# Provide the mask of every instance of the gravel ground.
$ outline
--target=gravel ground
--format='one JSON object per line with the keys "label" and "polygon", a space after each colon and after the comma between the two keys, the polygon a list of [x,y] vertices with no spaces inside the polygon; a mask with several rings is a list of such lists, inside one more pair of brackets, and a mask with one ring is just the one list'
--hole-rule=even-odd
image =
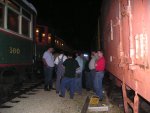
{"label": "gravel ground", "polygon": [[[33,95],[29,95],[25,94],[21,96],[27,98],[16,98],[12,100],[15,101],[21,101],[17,103],[8,102],[4,104],[6,105],[4,106],[10,106],[10,108],[0,108],[0,113],[81,113],[81,110],[85,101],[86,97],[89,96],[93,95],[93,92],[84,90],[83,91],[82,95],[75,94],[75,95],[74,99],[70,99],[69,96],[68,92],[66,92],[66,94],[65,98],[60,98],[58,94],[56,94],[55,90],[49,91],[45,91],[42,89],[38,88],[33,92],[28,92],[28,93]],[[108,101],[106,102],[107,98],[100,103],[104,103],[104,104],[109,106],[109,113],[123,113],[123,111],[117,106],[113,105],[109,102]],[[94,112],[90,112],[91,113],[96,113],[95,110]],[[88,112],[90,111],[88,111],[86,112],[90,113]]]}

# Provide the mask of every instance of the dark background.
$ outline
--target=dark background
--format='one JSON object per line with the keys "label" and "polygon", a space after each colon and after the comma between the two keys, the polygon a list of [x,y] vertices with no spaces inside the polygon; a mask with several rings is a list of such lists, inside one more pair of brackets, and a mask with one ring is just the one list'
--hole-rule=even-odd
{"label": "dark background", "polygon": [[48,25],[49,27],[49,32],[50,32],[54,35],[58,36],[58,37],[63,39],[67,44],[69,46],[76,50],[86,51],[90,50],[91,39],[94,38],[97,33],[97,25],[98,17],[100,10],[100,4],[101,0],[71,0],[67,1],[63,0],[27,0],[30,2],[34,5],[37,11],[37,23],[43,25]]}

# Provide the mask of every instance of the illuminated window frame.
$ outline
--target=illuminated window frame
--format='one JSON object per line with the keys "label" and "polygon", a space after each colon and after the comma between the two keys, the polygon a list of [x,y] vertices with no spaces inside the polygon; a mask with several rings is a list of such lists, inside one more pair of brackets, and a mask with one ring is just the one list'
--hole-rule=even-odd
{"label": "illuminated window frame", "polygon": [[[3,6],[4,11],[3,18],[4,16],[3,21],[3,25],[0,26],[1,27],[8,31],[16,34],[16,33],[20,35],[22,35],[26,38],[31,39],[33,39],[33,25],[31,24],[33,24],[32,20],[33,22],[33,17],[32,13],[30,13],[23,7],[16,2],[17,1],[11,0],[2,0],[4,1],[0,1],[1,4],[5,6]],[[11,20],[16,20],[19,22],[16,22],[18,26],[17,25],[16,29],[11,29],[9,25],[8,24],[8,11],[13,12],[14,12],[14,13],[17,17],[17,19],[15,19],[15,17]],[[23,24],[23,20],[24,22],[24,23],[28,24],[25,29],[23,27],[25,26],[21,24]],[[12,5],[11,6],[10,1],[14,3],[12,4],[16,4],[14,5]],[[26,28],[26,33],[25,31]],[[23,9],[23,13],[22,11]]]}

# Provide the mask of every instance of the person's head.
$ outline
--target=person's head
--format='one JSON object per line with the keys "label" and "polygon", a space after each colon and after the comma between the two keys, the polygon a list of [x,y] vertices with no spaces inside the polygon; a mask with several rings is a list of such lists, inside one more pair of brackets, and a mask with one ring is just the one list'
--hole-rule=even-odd
{"label": "person's head", "polygon": [[77,51],[76,54],[76,56],[81,56],[82,54],[82,52],[81,51]]}
{"label": "person's head", "polygon": [[63,52],[62,50],[58,53],[63,54],[64,54],[64,50]]}
{"label": "person's head", "polygon": [[90,54],[91,58],[98,56],[97,55],[96,51],[91,51],[91,56]]}
{"label": "person's head", "polygon": [[97,56],[100,58],[103,57],[103,51],[102,50],[98,50],[97,52]]}
{"label": "person's head", "polygon": [[49,52],[53,52],[54,50],[54,48],[53,47],[49,47],[48,50]]}
{"label": "person's head", "polygon": [[96,55],[96,51],[92,51],[91,54],[91,56],[95,56]]}
{"label": "person's head", "polygon": [[68,58],[72,58],[73,56],[73,54],[71,53],[69,53],[67,54]]}

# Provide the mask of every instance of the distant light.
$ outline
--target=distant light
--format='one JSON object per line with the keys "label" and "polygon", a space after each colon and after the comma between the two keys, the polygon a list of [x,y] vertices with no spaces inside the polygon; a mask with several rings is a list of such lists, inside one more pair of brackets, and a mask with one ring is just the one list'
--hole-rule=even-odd
{"label": "distant light", "polygon": [[39,31],[39,29],[36,29],[37,34]]}
{"label": "distant light", "polygon": [[49,35],[48,39],[50,40],[51,38]]}
{"label": "distant light", "polygon": [[42,37],[45,37],[45,33],[44,34],[43,32]]}
{"label": "distant light", "polygon": [[63,47],[63,42],[62,45]]}
{"label": "distant light", "polygon": [[88,54],[83,54],[84,57],[88,57]]}

